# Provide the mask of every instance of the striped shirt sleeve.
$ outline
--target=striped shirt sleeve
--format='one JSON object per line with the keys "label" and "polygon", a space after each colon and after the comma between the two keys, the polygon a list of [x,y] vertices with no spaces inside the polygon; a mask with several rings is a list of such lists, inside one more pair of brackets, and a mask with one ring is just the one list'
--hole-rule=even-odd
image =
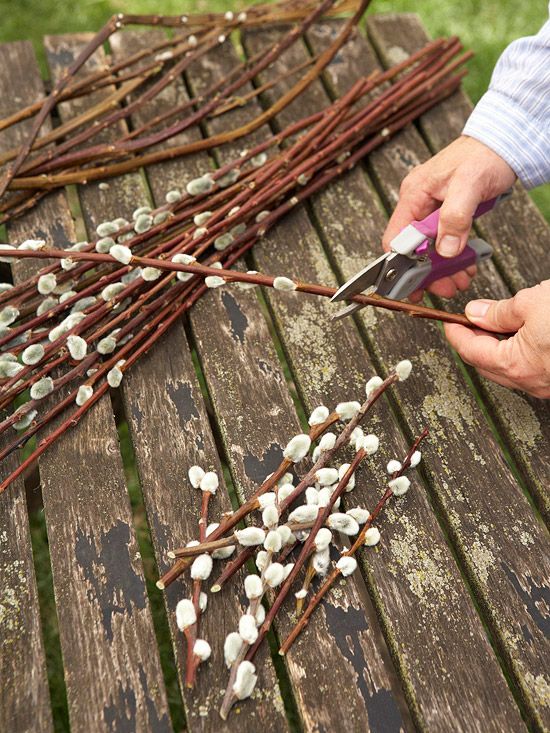
{"label": "striped shirt sleeve", "polygon": [[504,51],[494,70],[489,88],[476,106],[465,126],[463,133],[480,141],[492,149],[508,163],[525,186],[531,188],[550,181],[550,19],[544,25],[537,35],[516,40]]}

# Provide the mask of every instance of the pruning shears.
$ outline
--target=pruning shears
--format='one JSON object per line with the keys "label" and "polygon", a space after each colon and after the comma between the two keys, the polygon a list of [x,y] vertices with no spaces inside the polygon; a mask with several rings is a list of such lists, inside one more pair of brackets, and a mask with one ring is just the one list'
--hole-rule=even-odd
{"label": "pruning shears", "polygon": [[[459,255],[453,258],[442,257],[435,251],[435,242],[439,224],[440,210],[439,208],[420,221],[414,221],[403,229],[391,242],[390,250],[371,262],[340,287],[331,300],[336,302],[347,299],[359,293],[371,294],[376,293],[381,296],[400,301],[419,289],[424,289],[433,282],[462,270],[471,265],[490,258],[492,254],[492,247],[482,239],[476,238],[469,239],[467,245]],[[497,197],[481,203],[474,213],[474,220],[491,210],[501,201],[511,195],[511,189]],[[333,316],[333,321],[352,314],[366,306],[359,303],[351,303]]]}

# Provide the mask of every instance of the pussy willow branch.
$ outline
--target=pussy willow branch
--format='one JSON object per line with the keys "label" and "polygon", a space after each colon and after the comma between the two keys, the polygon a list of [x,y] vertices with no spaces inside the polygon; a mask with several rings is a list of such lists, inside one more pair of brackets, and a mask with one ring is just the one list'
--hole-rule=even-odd
{"label": "pussy willow branch", "polygon": [[[282,656],[287,653],[294,642],[307,624],[312,614],[323,598],[342,573],[338,567],[334,567],[332,571],[311,598],[303,615],[299,620],[281,646],[279,652]],[[388,486],[359,533],[356,539],[350,548],[342,553],[342,556],[353,556],[364,543],[366,534],[387,503],[393,495],[393,490]],[[422,441],[429,433],[427,426],[416,439],[402,462],[402,468],[392,475],[393,479],[404,474],[409,467],[412,456]]]}
{"label": "pussy willow branch", "polygon": [[[197,264],[186,265],[153,258],[134,256],[131,261],[132,265],[145,267],[149,266],[168,271],[192,273],[202,277],[213,276],[222,277],[227,283],[240,282],[264,286],[273,288],[277,276],[214,268]],[[465,315],[452,313],[408,302],[394,300],[375,295],[356,294],[346,299],[359,304],[367,305],[404,313],[414,317],[424,318],[463,325],[472,325]],[[32,258],[47,259],[56,258],[61,259],[67,257],[67,251],[46,248],[40,251],[24,250],[7,250],[0,247],[0,257],[12,257],[16,259]],[[337,288],[290,279],[294,282],[296,291],[332,298],[336,292]],[[116,259],[110,255],[90,252],[70,252],[71,259],[101,262],[117,263]]]}

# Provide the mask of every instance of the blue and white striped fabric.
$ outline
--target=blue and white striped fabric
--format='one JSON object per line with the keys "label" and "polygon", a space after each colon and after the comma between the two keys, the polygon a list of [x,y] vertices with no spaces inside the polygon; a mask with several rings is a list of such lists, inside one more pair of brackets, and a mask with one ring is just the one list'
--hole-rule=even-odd
{"label": "blue and white striped fabric", "polygon": [[511,167],[525,186],[531,188],[550,181],[550,19],[544,25],[537,35],[516,40],[504,51],[494,70],[489,88],[475,108],[467,122],[462,133],[480,141],[500,155]]}

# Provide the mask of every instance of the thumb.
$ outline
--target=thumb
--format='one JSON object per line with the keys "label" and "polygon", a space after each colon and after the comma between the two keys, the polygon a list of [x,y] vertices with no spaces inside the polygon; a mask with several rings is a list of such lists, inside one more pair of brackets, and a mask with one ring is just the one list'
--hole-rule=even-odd
{"label": "thumb", "polygon": [[490,300],[474,300],[469,302],[466,307],[465,312],[469,320],[477,326],[486,330],[502,333],[513,333],[519,330],[525,321],[524,315],[515,298],[496,301]]}
{"label": "thumb", "polygon": [[482,199],[481,195],[472,184],[472,180],[466,180],[461,176],[455,175],[450,181],[445,199],[441,207],[436,249],[439,254],[444,257],[455,257],[465,248],[472,223],[473,215],[478,205]]}

